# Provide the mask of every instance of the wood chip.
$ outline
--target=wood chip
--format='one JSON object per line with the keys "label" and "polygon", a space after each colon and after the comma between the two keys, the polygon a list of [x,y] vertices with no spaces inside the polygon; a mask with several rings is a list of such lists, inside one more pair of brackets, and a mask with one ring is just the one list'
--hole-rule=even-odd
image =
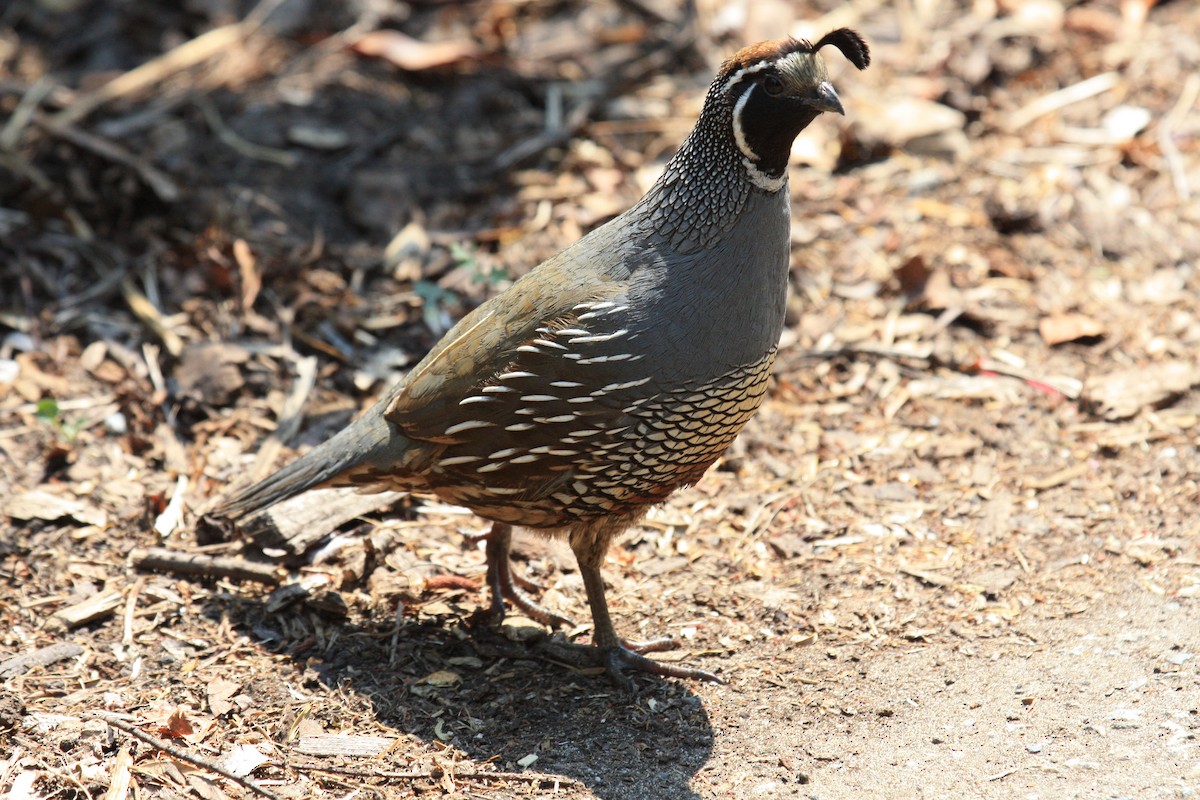
{"label": "wood chip", "polygon": [[398,739],[378,736],[354,736],[330,734],[323,735],[301,736],[294,747],[295,751],[302,754],[317,756],[372,757],[385,753]]}
{"label": "wood chip", "polygon": [[1082,399],[1091,411],[1110,421],[1126,419],[1135,415],[1145,407],[1156,407],[1200,384],[1200,365],[1182,361],[1174,361],[1113,372],[1087,380]]}
{"label": "wood chip", "polygon": [[1048,345],[1052,346],[1085,338],[1101,336],[1106,333],[1106,327],[1098,321],[1085,315],[1076,313],[1054,315],[1043,318],[1039,323],[1039,332],[1042,338]]}
{"label": "wood chip", "polygon": [[943,587],[954,584],[953,578],[931,571],[909,567],[900,567],[899,570],[902,573],[918,579],[924,583],[934,586]]}
{"label": "wood chip", "polygon": [[109,775],[109,787],[104,796],[104,800],[124,800],[128,795],[133,779],[131,770],[132,762],[131,749],[129,744],[125,744],[121,748],[113,762]]}
{"label": "wood chip", "polygon": [[116,590],[107,590],[94,595],[83,601],[55,612],[47,623],[47,630],[69,630],[109,616],[122,604],[122,593]]}
{"label": "wood chip", "polygon": [[1088,474],[1090,468],[1087,463],[1081,462],[1057,471],[1047,476],[1027,478],[1024,483],[1025,487],[1039,491],[1057,487],[1068,483],[1076,478]]}
{"label": "wood chip", "polygon": [[68,658],[72,658],[83,653],[85,648],[73,643],[57,643],[23,654],[16,655],[0,661],[0,680],[24,674],[35,667],[46,666]]}
{"label": "wood chip", "polygon": [[305,493],[238,521],[237,529],[261,547],[282,549],[291,554],[305,553],[342,524],[358,517],[383,510],[407,496],[400,492],[385,492],[374,494],[364,494],[352,489],[329,489]]}
{"label": "wood chip", "polygon": [[35,489],[9,498],[0,509],[1,512],[16,519],[26,521],[35,519],[53,521],[69,518],[83,524],[102,526],[107,525],[107,516],[103,510],[86,504],[79,500],[58,495],[45,490]]}

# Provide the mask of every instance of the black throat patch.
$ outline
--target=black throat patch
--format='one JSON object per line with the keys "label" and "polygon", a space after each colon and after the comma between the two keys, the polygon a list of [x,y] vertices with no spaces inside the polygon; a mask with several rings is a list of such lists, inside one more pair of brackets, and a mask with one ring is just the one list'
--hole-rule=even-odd
{"label": "black throat patch", "polygon": [[771,179],[778,179],[785,173],[794,139],[819,113],[802,101],[789,98],[771,97],[756,80],[748,85],[735,110],[734,125],[739,147],[755,168],[764,176]]}

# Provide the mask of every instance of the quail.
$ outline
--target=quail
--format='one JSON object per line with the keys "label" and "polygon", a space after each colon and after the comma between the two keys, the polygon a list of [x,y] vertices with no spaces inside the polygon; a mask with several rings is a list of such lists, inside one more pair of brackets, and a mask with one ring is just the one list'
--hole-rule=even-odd
{"label": "quail", "polygon": [[558,626],[569,621],[540,607],[521,590],[508,560],[513,525],[567,538],[578,563],[593,620],[592,653],[617,683],[629,686],[628,671],[719,681],[711,672],[654,661],[644,654],[671,646],[668,638],[636,643],[619,637],[610,618],[600,568],[611,541],[679,487],[693,483],[721,456],[762,402],[784,322],[789,266],[789,195],[787,169],[792,141],[818,114],[844,112],[819,51],[831,44],[860,70],[869,65],[869,49],[859,34],[843,27],[813,43],[789,38],[747,46],[725,61],[708,91],[696,126],[649,191],[635,205],[546,261],[461,319],[412,370],[356,421],[288,466],[227,498],[211,513],[234,520],[315,487],[356,486],[366,490],[421,490],[468,509],[492,523],[486,546],[491,609],[502,617],[506,600],[543,624]]}

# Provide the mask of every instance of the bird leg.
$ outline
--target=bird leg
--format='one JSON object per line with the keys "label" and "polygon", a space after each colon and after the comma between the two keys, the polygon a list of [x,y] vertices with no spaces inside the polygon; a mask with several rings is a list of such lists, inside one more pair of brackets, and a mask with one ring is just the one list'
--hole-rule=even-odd
{"label": "bird leg", "polygon": [[600,566],[612,536],[616,531],[605,526],[598,531],[592,526],[571,530],[570,542],[578,562],[593,620],[593,642],[602,663],[614,683],[628,690],[632,690],[632,684],[625,671],[635,671],[676,678],[703,680],[724,684],[722,679],[708,671],[665,664],[646,657],[643,653],[666,650],[677,646],[671,637],[664,637],[643,642],[633,642],[617,636],[609,613]]}
{"label": "bird leg", "polygon": [[570,619],[554,613],[535,602],[523,592],[519,585],[536,588],[536,584],[513,574],[510,558],[512,526],[495,521],[490,531],[482,537],[486,540],[487,582],[491,593],[490,609],[494,620],[498,623],[503,620],[506,612],[504,601],[510,602],[532,620],[551,628],[575,626]]}

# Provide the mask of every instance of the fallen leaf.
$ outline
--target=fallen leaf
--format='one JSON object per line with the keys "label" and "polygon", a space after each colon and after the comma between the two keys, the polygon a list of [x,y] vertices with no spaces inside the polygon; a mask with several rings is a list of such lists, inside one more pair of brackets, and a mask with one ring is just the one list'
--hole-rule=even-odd
{"label": "fallen leaf", "polygon": [[455,685],[461,682],[462,679],[460,675],[452,671],[446,670],[438,670],[421,679],[416,683],[440,687],[445,687]]}
{"label": "fallen leaf", "polygon": [[236,705],[229,700],[240,688],[240,684],[223,678],[218,678],[209,682],[207,686],[207,696],[210,712],[216,716],[220,716],[232,710]]}
{"label": "fallen leaf", "polygon": [[1107,332],[1104,325],[1095,319],[1079,313],[1066,313],[1045,317],[1039,323],[1039,331],[1044,341],[1051,346],[1090,337],[1101,336]]}
{"label": "fallen leaf", "polygon": [[193,733],[194,729],[188,718],[185,710],[181,707],[177,707],[171,714],[164,725],[160,726],[159,731],[159,735],[174,739],[182,738]]}
{"label": "fallen leaf", "polygon": [[228,405],[245,383],[239,366],[249,359],[249,353],[239,346],[221,342],[200,342],[188,345],[184,350],[174,375],[179,387],[179,394],[190,401],[222,406]]}
{"label": "fallen leaf", "polygon": [[233,242],[233,253],[238,266],[242,282],[242,306],[244,310],[248,311],[253,307],[262,285],[262,277],[258,267],[257,261],[247,242],[240,238]]}
{"label": "fallen leaf", "polygon": [[234,746],[233,750],[222,759],[222,766],[231,773],[240,777],[244,777],[250,774],[259,766],[269,761],[269,757],[251,745],[245,744],[239,744]]}
{"label": "fallen leaf", "polygon": [[918,295],[923,292],[932,271],[925,259],[919,254],[913,256],[897,267],[893,273],[903,292],[912,295]]}

